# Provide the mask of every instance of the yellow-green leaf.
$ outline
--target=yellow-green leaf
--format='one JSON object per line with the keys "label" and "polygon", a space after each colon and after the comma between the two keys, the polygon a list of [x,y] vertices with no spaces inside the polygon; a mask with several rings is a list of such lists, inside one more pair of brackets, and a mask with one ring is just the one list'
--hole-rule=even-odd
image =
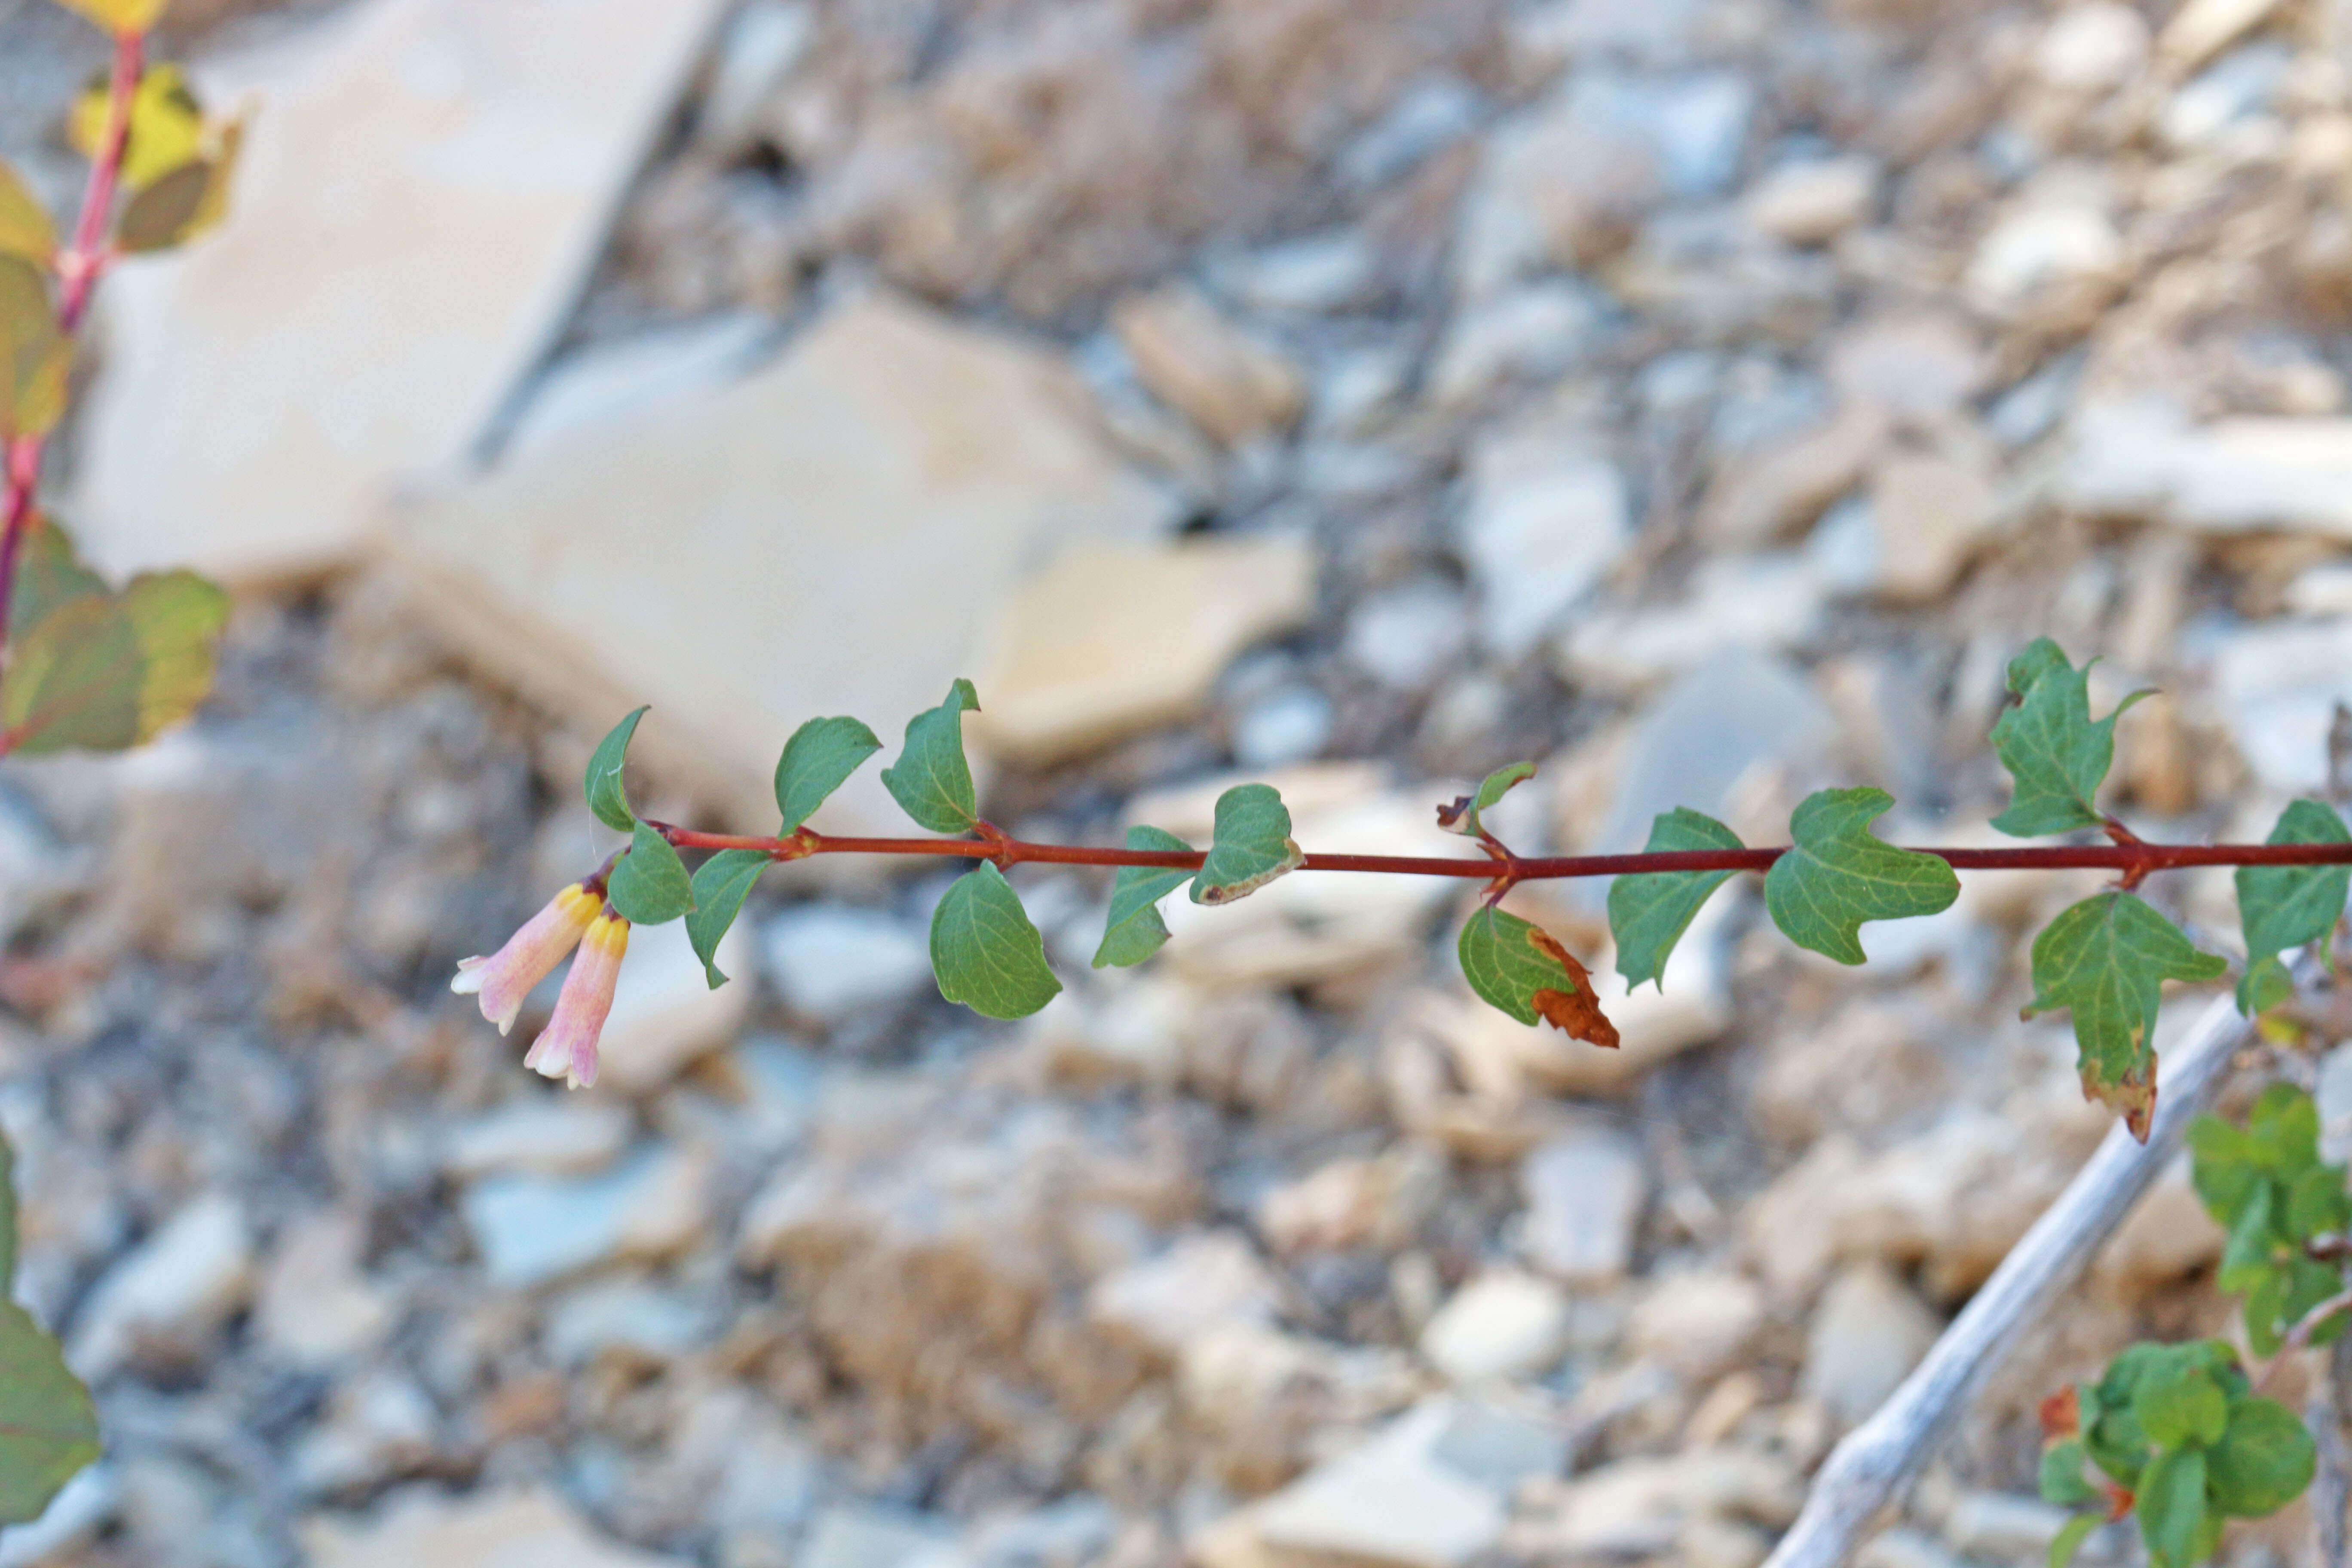
{"label": "yellow-green leaf", "polygon": [[175,167],[136,194],[126,207],[117,226],[116,244],[126,253],[147,253],[172,248],[189,243],[215,227],[226,214],[229,184],[241,144],[243,124],[234,121],[222,130],[215,151]]}
{"label": "yellow-green leaf", "polygon": [[72,348],[58,325],[47,276],[42,269],[21,256],[0,254],[0,438],[44,435],[62,415]]}
{"label": "yellow-green leaf", "polygon": [[58,0],[61,5],[112,33],[142,33],[152,30],[166,8],[170,0]]}
{"label": "yellow-green leaf", "polygon": [[138,740],[142,742],[193,713],[213,685],[217,641],[227,620],[228,596],[216,585],[189,571],[176,571],[134,577],[121,599],[134,631],[143,664],[139,698]]}
{"label": "yellow-green leaf", "polygon": [[36,755],[71,748],[118,750],[139,744],[193,711],[211,685],[217,637],[226,619],[227,599],[220,589],[192,574],[179,572],[140,576],[121,595],[84,592],[59,604],[12,643],[5,676],[0,678],[0,712],[15,752]]}
{"label": "yellow-green leaf", "polygon": [[18,256],[45,266],[55,254],[58,240],[50,216],[37,195],[11,165],[0,161],[0,254]]}
{"label": "yellow-green leaf", "polygon": [[[145,70],[134,89],[119,178],[123,189],[136,193],[200,156],[205,133],[200,105],[177,65],[161,64]],[[101,156],[111,113],[109,86],[102,79],[81,93],[70,110],[67,128],[69,143],[87,159]]]}

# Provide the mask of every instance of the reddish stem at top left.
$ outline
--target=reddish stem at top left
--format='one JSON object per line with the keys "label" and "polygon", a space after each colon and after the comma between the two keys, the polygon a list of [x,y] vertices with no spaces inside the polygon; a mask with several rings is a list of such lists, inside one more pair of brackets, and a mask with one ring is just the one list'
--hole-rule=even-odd
{"label": "reddish stem at top left", "polygon": [[[54,260],[58,284],[58,318],[60,330],[68,339],[77,334],[95,286],[111,254],[108,242],[108,227],[128,136],[133,100],[143,66],[145,34],[134,31],[117,34],[110,79],[107,121],[86,182],[80,210],[71,237]],[[0,661],[5,661],[15,573],[26,533],[31,521],[46,435],[27,435],[10,442],[5,455],[5,527],[0,527]]]}

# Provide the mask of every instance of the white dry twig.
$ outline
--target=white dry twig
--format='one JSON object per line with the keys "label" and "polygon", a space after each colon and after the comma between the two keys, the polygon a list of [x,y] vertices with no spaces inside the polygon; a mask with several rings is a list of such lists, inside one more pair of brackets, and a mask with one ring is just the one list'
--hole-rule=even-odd
{"label": "white dry twig", "polygon": [[2162,1061],[2157,1112],[2147,1145],[2137,1143],[2118,1122],[2062,1194],[2021,1239],[1902,1384],[1873,1415],[1842,1440],[1821,1468],[1798,1519],[1776,1546],[1763,1568],[1839,1568],[1866,1538],[1881,1511],[1929,1458],[1936,1446],[2029,1325],[2077,1279],[2096,1251],[2172,1156],[2188,1126],[2217,1092],[2232,1055],[2250,1037],[2251,1026],[2227,995],[2216,999]]}

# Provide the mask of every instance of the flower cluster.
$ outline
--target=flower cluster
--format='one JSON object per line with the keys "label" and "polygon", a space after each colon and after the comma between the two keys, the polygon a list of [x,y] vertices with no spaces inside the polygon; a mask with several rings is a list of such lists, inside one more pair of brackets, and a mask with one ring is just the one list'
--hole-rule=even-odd
{"label": "flower cluster", "polygon": [[477,995],[482,1015],[505,1033],[509,1030],[528,994],[575,947],[579,950],[560,993],[553,1015],[525,1056],[525,1065],[550,1078],[563,1078],[572,1088],[593,1085],[598,1071],[598,1039],[614,1001],[620,965],[627,946],[629,923],[607,904],[602,875],[565,887],[491,956],[461,959],[451,990]]}

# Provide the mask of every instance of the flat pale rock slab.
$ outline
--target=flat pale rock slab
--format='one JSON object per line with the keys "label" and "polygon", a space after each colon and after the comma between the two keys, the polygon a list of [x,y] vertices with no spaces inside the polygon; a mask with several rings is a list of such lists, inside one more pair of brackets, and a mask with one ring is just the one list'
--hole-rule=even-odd
{"label": "flat pale rock slab", "polygon": [[421,1490],[404,1495],[371,1521],[352,1523],[321,1517],[306,1523],[301,1531],[309,1560],[319,1568],[409,1568],[430,1563],[436,1568],[677,1568],[678,1560],[644,1552],[597,1538],[574,1514],[544,1491],[531,1490],[446,1500]]}
{"label": "flat pale rock slab", "polygon": [[199,71],[208,101],[226,110],[249,94],[257,100],[226,225],[180,256],[127,262],[101,289],[107,368],[91,404],[81,484],[67,516],[93,559],[113,573],[185,563],[233,580],[306,571],[345,560],[394,479],[453,464],[472,446],[555,331],[602,247],[612,213],[721,7],[711,0],[365,0],[288,48]]}
{"label": "flat pale rock slab", "polygon": [[[1068,545],[1144,539],[1172,520],[1172,500],[1111,457],[1086,420],[1083,391],[1057,356],[1004,334],[971,330],[897,297],[877,293],[836,308],[772,366],[735,385],[666,405],[620,432],[600,427],[553,439],[477,485],[400,508],[381,536],[385,553],[415,590],[420,609],[477,661],[600,733],[632,706],[652,703],[635,753],[761,830],[772,826],[772,773],[784,740],[805,719],[851,713],[895,746],[906,719],[940,701],[952,678],[969,673],[981,630],[1003,596]],[[816,820],[831,831],[900,831],[904,824],[868,766]]]}
{"label": "flat pale rock slab", "polygon": [[998,755],[1034,763],[1055,763],[1156,726],[1189,719],[1200,710],[1226,663],[1255,641],[1303,626],[1314,610],[1314,562],[1302,540],[1190,541],[1159,545],[1091,545],[1073,549],[1018,592],[992,631],[981,679],[982,710],[974,722],[976,734]]}

